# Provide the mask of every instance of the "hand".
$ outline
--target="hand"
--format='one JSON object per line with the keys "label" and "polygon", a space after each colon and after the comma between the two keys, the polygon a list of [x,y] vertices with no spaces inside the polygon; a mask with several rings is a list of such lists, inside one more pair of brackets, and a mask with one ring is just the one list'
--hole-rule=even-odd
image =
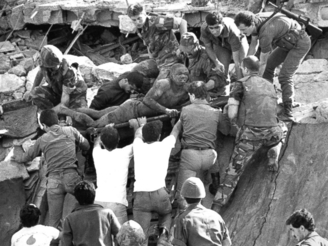
{"label": "hand", "polygon": [[184,57],[184,54],[182,53],[180,49],[177,49],[176,54],[177,57],[181,59],[185,58]]}
{"label": "hand", "polygon": [[30,91],[26,91],[23,97],[23,100],[27,102],[30,102],[32,99],[32,92]]}
{"label": "hand", "polygon": [[130,128],[135,128],[133,129],[139,128],[139,124],[137,119],[130,119],[129,122]]}
{"label": "hand", "polygon": [[172,118],[173,117],[177,117],[179,115],[179,111],[175,109],[166,109],[165,111],[166,115],[167,115]]}
{"label": "hand", "polygon": [[93,126],[94,122],[94,120],[89,116],[83,113],[75,112],[73,116],[73,119],[77,122],[82,124],[83,125],[88,127]]}
{"label": "hand", "polygon": [[225,73],[225,69],[223,64],[221,63],[217,63],[215,68],[211,69],[214,71],[221,73]]}
{"label": "hand", "polygon": [[147,118],[145,117],[141,117],[137,119],[140,127],[141,126],[142,126],[146,124],[147,122]]}
{"label": "hand", "polygon": [[114,128],[115,124],[116,123],[111,123],[109,124],[108,124],[104,127],[110,127]]}
{"label": "hand", "polygon": [[72,87],[73,88],[69,87],[66,87],[68,86],[63,85],[63,89],[62,87],[63,91],[63,93],[70,95],[76,88],[76,86]]}

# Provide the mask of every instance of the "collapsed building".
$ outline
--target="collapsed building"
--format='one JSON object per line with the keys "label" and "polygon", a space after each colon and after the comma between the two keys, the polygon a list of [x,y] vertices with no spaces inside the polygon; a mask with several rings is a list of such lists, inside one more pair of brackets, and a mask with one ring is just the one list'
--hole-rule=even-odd
{"label": "collapsed building", "polygon": [[[70,62],[78,62],[84,78],[88,86],[88,102],[90,103],[99,86],[130,70],[141,61],[147,58],[147,49],[136,34],[122,35],[119,30],[119,16],[126,12],[127,3],[123,1],[58,1],[42,0],[26,1],[22,0],[14,1],[0,1],[0,92],[0,102],[4,112],[0,117],[0,189],[2,195],[0,199],[0,239],[3,245],[9,245],[12,234],[18,229],[20,208],[28,201],[45,207],[46,170],[41,158],[37,158],[25,166],[10,161],[11,155],[20,155],[30,146],[38,135],[37,107],[21,100],[24,94],[31,89],[37,71],[39,52],[45,44],[53,44],[68,54]],[[299,124],[289,126],[290,130],[288,140],[280,157],[280,167],[277,173],[272,174],[266,171],[266,157],[260,153],[252,159],[250,164],[242,177],[231,204],[221,212],[228,225],[234,245],[293,245],[284,229],[284,219],[290,212],[302,207],[309,209],[317,220],[317,227],[320,234],[327,237],[328,222],[324,219],[328,214],[328,192],[326,188],[327,164],[325,142],[328,129],[328,60],[328,43],[325,34],[317,40],[294,78],[296,95],[295,101],[302,103],[294,112]],[[270,7],[264,5],[266,1],[253,0],[239,1],[193,1],[194,5],[184,1],[153,1],[144,3],[148,12],[155,14],[170,14],[184,17],[188,22],[189,28],[197,33],[207,13],[218,9],[228,16],[233,16],[240,10],[246,8],[256,12],[265,7],[265,11],[273,11]],[[328,26],[328,2],[317,0],[295,0],[295,12],[305,14],[310,17],[314,24],[324,28]],[[223,173],[228,164],[233,148],[234,136],[222,137],[218,143],[219,162]],[[179,162],[171,160],[166,183],[173,190]],[[133,187],[133,166],[129,172],[129,180],[127,189],[130,210]],[[121,61],[121,57],[128,53],[132,59],[127,62]],[[81,164],[85,161],[82,156],[78,156]],[[45,212],[42,219],[43,223],[47,220]],[[276,85],[279,91],[279,84],[276,80]]]}

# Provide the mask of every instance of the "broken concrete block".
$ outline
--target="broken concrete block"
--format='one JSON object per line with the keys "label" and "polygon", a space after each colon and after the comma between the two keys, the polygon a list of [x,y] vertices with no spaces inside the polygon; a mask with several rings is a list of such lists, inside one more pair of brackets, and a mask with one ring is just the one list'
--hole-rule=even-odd
{"label": "broken concrete block", "polygon": [[12,29],[15,30],[20,30],[24,28],[25,24],[24,20],[24,16],[23,12],[24,6],[23,4],[16,6],[12,8],[12,13],[9,19],[9,23]]}
{"label": "broken concrete block", "polygon": [[0,74],[2,73],[6,73],[11,67],[11,63],[9,57],[7,56],[0,56]]}
{"label": "broken concrete block", "polygon": [[23,86],[25,86],[25,81],[23,80],[19,77],[13,74],[0,74],[0,91],[3,92],[11,92],[16,90]]}
{"label": "broken concrete block", "polygon": [[107,29],[105,29],[101,35],[102,36],[100,36],[102,40],[106,43],[110,43],[116,40],[117,38],[112,32]]}
{"label": "broken concrete block", "polygon": [[114,63],[105,63],[94,68],[92,72],[93,77],[94,75],[95,81],[97,81],[104,82],[109,81],[116,77],[118,77],[122,74],[129,71],[133,71],[132,70],[137,64],[138,63],[124,64],[122,65]]}
{"label": "broken concrete block", "polygon": [[15,47],[14,46],[11,42],[7,41],[2,41],[4,42],[0,42],[0,53],[6,52],[15,51]]}
{"label": "broken concrete block", "polygon": [[33,36],[29,39],[26,39],[25,42],[26,46],[30,48],[37,49],[35,50],[40,50],[43,46],[47,45],[47,37],[43,37],[45,36],[43,35],[38,34]]}
{"label": "broken concrete block", "polygon": [[19,100],[23,98],[24,93],[19,92],[15,92],[14,91],[13,96],[15,100]]}
{"label": "broken concrete block", "polygon": [[26,71],[23,66],[24,65],[19,65],[21,64],[17,65],[12,68],[8,71],[8,73],[17,75],[18,76],[24,76],[26,75]]}
{"label": "broken concrete block", "polygon": [[39,56],[39,52],[37,50],[33,49],[29,48],[31,49],[25,50],[22,52],[26,58],[32,58],[35,60],[37,60],[33,58],[37,57],[35,56]]}
{"label": "broken concrete block", "polygon": [[324,59],[310,59],[305,61],[300,65],[300,66],[297,71],[296,74],[307,74],[320,73],[323,71],[328,70],[328,61]]}
{"label": "broken concrete block", "polygon": [[20,63],[26,71],[27,72],[31,71],[34,67],[34,62],[33,58],[25,58],[27,59],[23,59]]}
{"label": "broken concrete block", "polygon": [[[25,179],[29,177],[25,166],[21,163],[16,163],[18,162],[7,160],[9,161],[4,161],[0,162],[0,182],[4,181],[5,180],[13,179],[17,178],[21,178]],[[9,154],[7,157],[12,154],[9,153]],[[10,152],[13,153],[13,150]]]}
{"label": "broken concrete block", "polygon": [[18,30],[20,31],[16,31],[15,34],[17,36],[24,39],[27,39],[31,37],[31,30]]}
{"label": "broken concrete block", "polygon": [[[12,147],[3,147],[1,143],[0,146],[0,162],[4,160],[6,158],[10,151],[11,151]],[[3,138],[2,141],[3,143]]]}
{"label": "broken concrete block", "polygon": [[327,102],[323,102],[319,104],[318,109],[317,107],[315,111],[316,113],[316,122],[319,123],[328,122],[328,102],[326,101]]}
{"label": "broken concrete block", "polygon": [[328,43],[326,38],[322,39],[319,39],[314,45],[310,52],[310,53],[314,59],[328,59]]}
{"label": "broken concrete block", "polygon": [[27,77],[26,78],[26,82],[25,87],[27,91],[30,91],[34,83],[35,78],[37,74],[39,71],[40,67],[39,66],[33,69],[29,72],[28,73]]}

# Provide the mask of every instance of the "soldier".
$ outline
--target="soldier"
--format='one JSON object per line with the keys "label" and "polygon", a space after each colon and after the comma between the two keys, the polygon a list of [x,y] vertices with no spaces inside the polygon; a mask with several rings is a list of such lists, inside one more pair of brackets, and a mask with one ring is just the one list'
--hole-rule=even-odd
{"label": "soldier", "polygon": [[231,93],[228,102],[228,115],[232,122],[236,121],[240,128],[236,137],[236,143],[230,164],[223,178],[220,186],[215,196],[212,208],[219,213],[222,206],[227,203],[237,184],[248,162],[256,151],[262,146],[271,146],[268,152],[269,166],[269,171],[276,171],[278,167],[278,158],[283,141],[286,135],[287,129],[283,122],[278,122],[277,113],[277,98],[274,86],[268,81],[258,75],[259,67],[259,60],[254,56],[249,56],[244,59],[242,63],[243,67],[243,74],[248,75],[242,79],[237,81]]}
{"label": "soldier", "polygon": [[200,45],[198,39],[195,34],[190,32],[186,32],[181,36],[179,49],[183,55],[183,60],[186,67],[188,67],[190,75],[189,77],[190,81],[202,81],[206,82],[206,87],[210,94],[214,96],[222,95],[226,94],[227,86],[228,88],[226,77],[214,70],[215,64],[212,62],[207,53],[204,46]]}
{"label": "soldier", "polygon": [[[206,16],[206,21],[201,27],[201,36],[200,38],[203,42],[206,48],[207,53],[210,58],[215,64],[215,70],[224,74],[227,78],[229,70],[229,65],[232,58],[235,64],[237,79],[240,79],[242,76],[240,68],[240,63],[247,53],[248,49],[248,43],[246,37],[238,29],[234,23],[233,19],[227,17],[223,17],[221,13],[211,13]],[[227,95],[229,92],[227,90]]]}
{"label": "soldier", "polygon": [[[57,114],[61,114],[69,116],[75,121],[84,125],[88,125],[94,121],[88,115],[70,110],[76,108],[87,107],[87,103],[86,96],[87,86],[78,68],[78,64],[73,62],[70,66],[60,50],[56,47],[52,45],[46,45],[41,49],[40,56],[40,67],[30,92],[25,94],[24,97],[27,100],[32,100],[41,110],[48,109],[53,109]],[[48,85],[41,85],[43,78],[44,78]]]}
{"label": "soldier", "polygon": [[298,241],[298,242],[297,246],[328,246],[328,241],[320,236],[316,231],[315,233],[315,222],[313,217],[311,213],[305,209],[301,209],[296,211],[287,219],[286,224],[289,228],[289,230],[294,238]]}
{"label": "soldier", "polygon": [[182,64],[174,64],[170,69],[170,74],[168,78],[155,81],[153,86],[142,100],[132,99],[128,100],[120,106],[115,108],[112,112],[110,107],[107,109],[111,112],[105,115],[98,120],[94,122],[93,127],[103,127],[111,122],[116,124],[126,122],[132,119],[144,116],[153,116],[161,114],[166,114],[171,117],[177,116],[179,112],[175,109],[188,101],[187,85],[189,74],[187,68]]}
{"label": "soldier", "polygon": [[[277,14],[264,23],[263,19],[249,11],[244,11],[237,14],[235,18],[235,23],[242,32],[248,36],[252,36],[252,41],[250,47],[251,52],[249,55],[255,54],[258,46],[261,48],[260,59],[260,66],[259,75],[273,83],[274,71],[279,65],[283,64],[279,74],[278,79],[282,89],[282,97],[284,109],[282,114],[280,115],[280,119],[286,121],[293,121],[292,108],[294,101],[294,89],[293,76],[311,47],[311,41],[304,29],[298,22],[283,15]],[[277,46],[272,52],[272,44]]]}
{"label": "soldier", "polygon": [[162,79],[167,77],[169,73],[169,69],[173,64],[178,63],[178,58],[176,54],[179,46],[178,42],[172,29],[179,29],[181,35],[187,31],[187,22],[181,18],[174,17],[154,16],[148,16],[144,8],[141,4],[137,3],[136,4],[132,4],[128,7],[127,12],[128,16],[131,18],[135,25],[137,30],[137,33],[147,47],[149,52],[151,56],[155,60],[160,71],[160,73],[157,79]]}
{"label": "soldier", "polygon": [[173,228],[173,237],[172,245],[177,246],[195,246],[206,245],[229,246],[231,245],[231,241],[228,229],[220,215],[211,210],[206,208],[200,204],[202,199],[206,196],[205,192],[205,188],[201,180],[195,177],[191,177],[183,183],[181,194],[185,199],[189,206],[176,218]]}

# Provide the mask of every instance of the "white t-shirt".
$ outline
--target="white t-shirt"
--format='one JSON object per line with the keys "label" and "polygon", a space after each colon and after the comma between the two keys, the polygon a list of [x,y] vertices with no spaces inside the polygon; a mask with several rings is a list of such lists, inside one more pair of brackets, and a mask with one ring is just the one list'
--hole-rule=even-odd
{"label": "white t-shirt", "polygon": [[53,227],[41,225],[37,225],[29,228],[28,227],[24,227],[13,235],[11,241],[11,246],[49,246],[51,241],[58,238],[60,233],[59,230]]}
{"label": "white t-shirt", "polygon": [[172,149],[175,145],[176,139],[172,134],[164,139],[160,142],[154,142],[149,144],[144,142],[141,138],[136,138],[133,143],[134,159],[134,168],[135,176],[134,191],[144,191],[148,192],[157,190],[166,186],[165,181],[166,176],[168,167],[170,154]]}
{"label": "white t-shirt", "polygon": [[128,203],[126,197],[126,188],[128,173],[129,164],[131,159],[133,155],[133,151],[132,144],[131,144],[123,148],[118,148],[110,151],[103,149],[99,146],[94,147],[93,152],[93,157],[97,175],[97,186],[95,201],[102,202],[113,202],[122,204],[128,207]]}

